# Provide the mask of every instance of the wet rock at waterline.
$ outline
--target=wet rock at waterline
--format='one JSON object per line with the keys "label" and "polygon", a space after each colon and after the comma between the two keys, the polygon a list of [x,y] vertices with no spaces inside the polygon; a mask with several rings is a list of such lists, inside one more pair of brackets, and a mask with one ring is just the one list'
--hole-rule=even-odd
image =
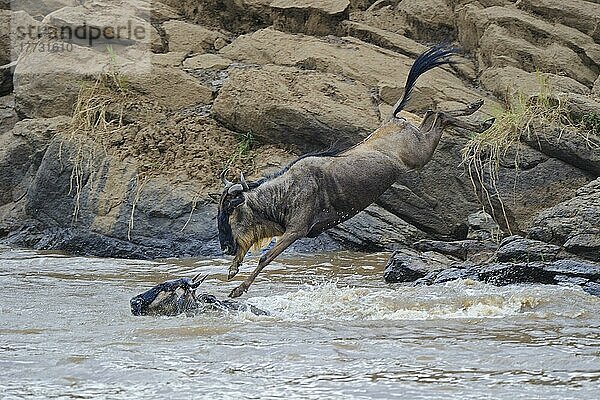
{"label": "wet rock at waterline", "polygon": [[470,260],[476,257],[479,259],[485,258],[489,259],[493,255],[497,248],[495,243],[488,241],[469,239],[456,241],[447,242],[449,241],[423,240],[414,243],[413,247],[417,250],[423,252],[434,252],[457,258],[463,260]]}
{"label": "wet rock at waterline", "polygon": [[475,258],[464,261],[468,254],[466,250],[469,246],[489,251],[493,244],[489,242],[482,242],[474,245],[473,241],[439,242],[423,240],[413,246],[423,252],[416,252],[407,250],[395,252],[389,260],[384,272],[384,280],[389,283],[412,282],[419,285],[439,284],[458,279],[471,279],[499,286],[530,283],[543,284],[567,284],[580,286],[589,293],[600,296],[600,264],[590,261],[581,259],[558,246],[516,236],[511,236],[502,241],[496,252],[486,259],[479,257],[486,252],[475,252]]}
{"label": "wet rock at waterline", "polygon": [[412,282],[424,277],[434,272],[438,272],[443,270],[454,262],[442,254],[436,253],[420,253],[405,249],[394,252],[384,270],[384,278],[387,283],[408,282]]}
{"label": "wet rock at waterline", "polygon": [[505,238],[501,243],[495,255],[498,262],[522,262],[545,261],[553,261],[557,258],[561,248],[558,246],[535,240],[523,238],[518,236],[513,236]]}
{"label": "wet rock at waterline", "polygon": [[577,191],[575,197],[558,204],[539,213],[534,219],[529,232],[530,238],[562,246],[566,251],[591,260],[600,261],[600,177]]}
{"label": "wet rock at waterline", "polygon": [[36,220],[26,221],[27,226],[18,228],[10,233],[2,240],[2,244],[30,248],[38,250],[59,250],[71,254],[87,256],[148,260],[169,258],[175,255],[182,257],[217,256],[221,254],[216,238],[208,238],[197,235],[164,235],[160,237],[134,237],[130,240],[125,237],[121,239],[80,228],[45,227]]}
{"label": "wet rock at waterline", "polygon": [[499,286],[514,284],[566,284],[579,286],[587,292],[596,296],[600,296],[600,264],[581,260],[560,260],[552,262],[544,262],[494,263],[475,266],[456,267],[432,273],[419,280],[415,284],[438,284],[458,279],[471,279]]}
{"label": "wet rock at waterline", "polygon": [[375,204],[372,204],[356,216],[346,221],[327,231],[328,235],[342,243],[347,248],[364,251],[371,251],[394,250],[412,243],[417,240],[426,237],[426,234],[390,212]]}

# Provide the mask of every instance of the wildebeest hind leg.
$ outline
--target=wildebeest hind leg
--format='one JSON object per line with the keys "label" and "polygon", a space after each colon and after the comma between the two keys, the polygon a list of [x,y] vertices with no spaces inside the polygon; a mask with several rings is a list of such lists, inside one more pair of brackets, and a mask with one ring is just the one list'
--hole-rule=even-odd
{"label": "wildebeest hind leg", "polygon": [[467,127],[468,122],[464,122],[457,119],[454,117],[463,116],[467,116],[471,115],[481,107],[484,103],[482,99],[473,102],[468,105],[464,109],[439,112],[435,112],[431,110],[428,110],[425,115],[419,129],[423,132],[428,132],[433,131],[435,126],[436,129],[441,128],[442,124],[451,124],[469,129],[480,129],[481,124],[476,125],[472,124]]}
{"label": "wildebeest hind leg", "polygon": [[450,115],[454,117],[463,116],[467,116],[471,115],[480,108],[484,103],[483,99],[479,99],[467,105],[465,109],[455,110],[443,112]]}
{"label": "wildebeest hind leg", "polygon": [[247,278],[244,282],[243,282],[230,293],[229,297],[235,298],[240,296],[248,290],[249,286],[253,283],[255,279],[262,270],[265,267],[287,248],[297,240],[305,236],[305,233],[291,233],[285,232],[279,241],[265,254],[260,259],[257,267]]}
{"label": "wildebeest hind leg", "polygon": [[491,127],[495,120],[496,119],[492,118],[478,123],[474,123],[460,120],[452,115],[442,112],[439,113],[443,126],[453,126],[477,132],[481,133]]}

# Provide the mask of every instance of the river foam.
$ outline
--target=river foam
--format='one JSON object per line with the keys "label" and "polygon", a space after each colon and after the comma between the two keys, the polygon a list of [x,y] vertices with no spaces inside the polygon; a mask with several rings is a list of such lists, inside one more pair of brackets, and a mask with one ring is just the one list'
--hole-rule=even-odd
{"label": "river foam", "polygon": [[568,293],[570,297],[583,295],[576,288],[558,287],[523,286],[497,287],[467,280],[451,282],[444,285],[415,287],[405,286],[397,286],[393,288],[372,288],[340,286],[334,282],[303,285],[300,289],[288,293],[249,298],[248,302],[264,310],[268,310],[272,317],[290,321],[309,320],[339,320],[343,321],[362,320],[417,320],[475,318],[500,318],[533,312],[549,302],[553,296]]}

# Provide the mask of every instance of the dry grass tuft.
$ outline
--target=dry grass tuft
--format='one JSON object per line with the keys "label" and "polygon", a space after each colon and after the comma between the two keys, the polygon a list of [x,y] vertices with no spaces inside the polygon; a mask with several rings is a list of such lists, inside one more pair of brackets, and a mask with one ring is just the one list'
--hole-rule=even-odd
{"label": "dry grass tuft", "polygon": [[171,184],[194,183],[186,187],[194,191],[192,213],[201,197],[222,190],[218,174],[228,167],[233,175],[243,171],[248,177],[265,167],[265,160],[271,159],[275,150],[272,146],[256,146],[252,133],[233,134],[200,110],[188,109],[175,112],[163,109],[153,100],[131,88],[126,78],[119,74],[116,67],[110,67],[107,72],[99,76],[93,82],[83,82],[75,105],[69,132],[65,138],[73,149],[69,156],[72,167],[69,194],[75,198],[72,220],[76,223],[80,210],[80,200],[83,187],[95,183],[86,180],[92,177],[98,181],[104,177],[93,173],[99,171],[98,161],[108,156],[121,160],[129,160],[135,163],[137,171],[134,181],[136,189],[128,229],[129,237],[133,228],[133,216],[145,185],[156,176],[164,176]]}
{"label": "dry grass tuft", "polygon": [[600,130],[600,117],[595,115],[587,115],[577,121],[573,118],[563,96],[555,94],[543,75],[539,74],[540,92],[534,96],[528,97],[520,93],[508,98],[505,109],[496,110],[495,115],[496,120],[493,126],[489,129],[472,137],[463,150],[462,157],[476,192],[480,189],[483,200],[490,209],[494,212],[493,199],[498,201],[506,227],[512,234],[502,198],[497,186],[501,161],[506,159],[510,149],[514,150],[514,167],[518,169],[519,159],[519,145],[522,138],[532,139],[540,127],[553,129],[557,134],[558,141],[565,134],[576,134],[588,145],[594,147],[598,145],[588,139],[590,134],[597,134]]}
{"label": "dry grass tuft", "polygon": [[72,216],[73,223],[77,221],[80,205],[81,190],[84,183],[83,179],[85,170],[90,170],[96,157],[95,146],[89,144],[89,140],[99,144],[104,142],[99,138],[113,135],[125,129],[123,117],[126,108],[133,104],[132,96],[128,96],[128,93],[125,80],[115,72],[100,75],[94,82],[83,82],[74,109],[69,134],[69,141],[76,144],[76,149],[70,160],[73,166],[71,176],[69,193],[75,196],[75,204]]}

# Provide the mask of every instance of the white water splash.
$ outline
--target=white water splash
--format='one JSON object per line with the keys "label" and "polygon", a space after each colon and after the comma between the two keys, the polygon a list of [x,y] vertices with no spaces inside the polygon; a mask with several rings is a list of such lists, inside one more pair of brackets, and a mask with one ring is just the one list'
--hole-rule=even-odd
{"label": "white water splash", "polygon": [[501,318],[531,312],[548,299],[550,292],[557,291],[574,291],[568,288],[542,288],[530,286],[497,287],[471,281],[454,281],[445,285],[416,287],[402,286],[378,289],[368,288],[340,287],[333,282],[329,282],[313,285],[307,285],[296,291],[278,295],[249,298],[248,302],[264,310],[268,310],[273,317],[291,321],[306,320],[416,320],[470,318]]}

